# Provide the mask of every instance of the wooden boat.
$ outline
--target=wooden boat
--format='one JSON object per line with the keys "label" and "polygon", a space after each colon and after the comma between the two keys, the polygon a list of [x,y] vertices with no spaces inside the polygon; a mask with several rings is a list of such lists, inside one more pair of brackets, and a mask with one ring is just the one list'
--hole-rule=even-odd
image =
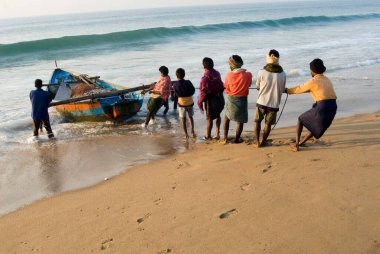
{"label": "wooden boat", "polygon": [[53,94],[53,102],[49,105],[54,107],[67,121],[103,121],[110,120],[116,122],[123,122],[137,113],[143,105],[143,97],[137,91],[147,88],[149,86],[142,86],[130,89],[123,89],[119,86],[103,80],[98,76],[94,77],[90,77],[86,75],[58,68],[54,70],[47,89]]}

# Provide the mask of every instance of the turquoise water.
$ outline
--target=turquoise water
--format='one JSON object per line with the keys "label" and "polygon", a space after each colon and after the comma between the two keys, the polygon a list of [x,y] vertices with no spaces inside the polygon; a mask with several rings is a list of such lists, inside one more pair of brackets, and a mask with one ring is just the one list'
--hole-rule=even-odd
{"label": "turquoise water", "polygon": [[[33,88],[34,79],[39,78],[48,81],[57,61],[59,67],[91,75],[100,75],[102,79],[130,87],[151,83],[159,78],[158,68],[162,65],[168,66],[173,80],[176,67],[183,67],[186,71],[186,75],[197,87],[204,71],[200,62],[205,55],[214,59],[216,67],[224,77],[228,70],[228,57],[232,54],[240,54],[245,62],[244,66],[256,76],[257,72],[265,63],[265,54],[274,47],[281,53],[280,62],[288,76],[287,87],[302,83],[309,78],[308,64],[314,58],[318,57],[324,60],[328,70],[325,74],[333,80],[338,96],[338,117],[378,111],[379,81],[378,69],[380,65],[380,1],[362,1],[325,1],[254,4],[120,11],[12,19],[0,19],[0,83],[2,87],[0,117],[0,192],[10,194],[0,197],[0,213],[44,196],[73,188],[71,179],[60,190],[31,192],[29,198],[1,210],[2,197],[9,203],[9,196],[17,196],[17,188],[26,182],[21,181],[16,184],[8,180],[22,171],[32,171],[24,179],[41,179],[35,171],[39,166],[30,161],[16,167],[9,154],[35,148],[29,141],[32,129],[30,115],[29,91]],[[120,135],[133,135],[141,140],[130,145],[160,135],[175,139],[182,135],[175,112],[171,112],[168,117],[158,117],[159,128],[147,133],[139,128],[145,116],[145,109],[132,119],[128,125],[114,127],[111,123],[92,124],[88,123],[75,124],[64,122],[62,118],[51,108],[52,127],[60,142],[88,141],[98,137],[112,137]],[[279,126],[294,125],[298,115],[310,107],[312,101],[309,95],[290,96]],[[77,184],[75,188],[88,185],[101,180],[104,175],[113,175],[126,169],[120,163],[109,173],[92,175],[88,169],[88,175],[82,176],[83,184]],[[246,130],[252,130],[256,93],[252,90],[249,97],[250,117]],[[198,136],[204,135],[204,118],[196,108],[195,121]],[[155,158],[157,152],[150,151],[145,159]],[[123,159],[128,162],[133,161],[127,153]],[[74,172],[67,179],[79,176]],[[79,166],[81,158],[76,158]]]}

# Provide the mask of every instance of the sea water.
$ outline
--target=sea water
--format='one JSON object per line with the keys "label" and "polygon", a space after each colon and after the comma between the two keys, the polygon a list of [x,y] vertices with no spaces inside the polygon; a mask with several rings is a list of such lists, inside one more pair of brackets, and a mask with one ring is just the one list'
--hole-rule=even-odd
{"label": "sea water", "polygon": [[[180,67],[186,69],[186,76],[197,88],[203,73],[202,60],[205,56],[212,57],[223,78],[229,70],[228,59],[231,54],[238,54],[244,59],[244,68],[253,73],[254,80],[259,69],[265,65],[265,56],[272,47],[280,52],[280,63],[287,73],[287,88],[301,84],[310,78],[308,62],[317,57],[323,59],[327,68],[326,75],[333,81],[338,97],[338,117],[378,111],[380,52],[380,1],[316,1],[249,4],[133,10],[10,19],[0,19],[0,82],[1,86],[0,133],[0,215],[44,196],[90,185],[122,172],[128,166],[158,158],[186,148],[180,141],[182,133],[176,112],[170,110],[168,117],[159,112],[156,127],[143,131],[139,126],[144,120],[147,105],[125,125],[114,126],[112,122],[100,123],[70,123],[61,118],[54,110],[50,109],[52,128],[58,139],[55,143],[44,141],[37,143],[31,141],[32,128],[30,115],[31,109],[29,93],[34,87],[34,80],[39,77],[47,84],[57,61],[58,67],[83,73],[93,76],[100,75],[102,79],[127,87],[132,87],[157,81],[159,77],[158,68],[162,65],[169,67],[171,78],[175,80],[175,70]],[[309,94],[289,96],[279,127],[294,125],[299,114],[311,107],[312,100]],[[251,90],[249,97],[249,120],[245,130],[252,130],[257,91]],[[204,135],[205,118],[195,106],[195,123],[198,136]]]}

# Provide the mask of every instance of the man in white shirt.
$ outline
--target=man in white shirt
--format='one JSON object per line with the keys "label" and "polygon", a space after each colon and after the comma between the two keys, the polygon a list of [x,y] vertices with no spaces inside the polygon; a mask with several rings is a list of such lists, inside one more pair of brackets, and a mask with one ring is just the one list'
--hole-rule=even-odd
{"label": "man in white shirt", "polygon": [[[268,63],[258,73],[257,77],[256,88],[259,92],[256,106],[255,119],[255,131],[256,147],[258,148],[265,145],[271,130],[271,126],[276,123],[277,112],[279,111],[279,105],[281,101],[281,96],[285,91],[286,75],[279,63],[279,52],[273,49],[269,51],[266,61]],[[260,141],[261,121],[265,118],[265,126],[261,143]]]}

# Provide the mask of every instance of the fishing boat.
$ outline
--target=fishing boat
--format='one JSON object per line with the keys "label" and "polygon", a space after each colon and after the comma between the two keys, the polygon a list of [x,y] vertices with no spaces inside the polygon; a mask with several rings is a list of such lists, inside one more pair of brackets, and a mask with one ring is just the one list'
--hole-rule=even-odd
{"label": "fishing boat", "polygon": [[137,113],[143,105],[143,96],[135,91],[146,89],[149,86],[144,86],[128,89],[106,81],[101,80],[99,76],[91,77],[87,75],[57,68],[53,72],[49,84],[47,84],[48,90],[53,96],[53,102],[49,105],[54,107],[67,121],[105,121],[110,120],[116,122],[123,122]]}

